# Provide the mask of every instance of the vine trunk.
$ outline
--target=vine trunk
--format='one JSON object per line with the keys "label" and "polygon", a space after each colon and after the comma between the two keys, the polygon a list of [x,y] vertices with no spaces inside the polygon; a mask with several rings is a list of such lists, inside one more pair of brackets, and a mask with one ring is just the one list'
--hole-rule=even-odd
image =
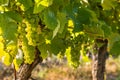
{"label": "vine trunk", "polygon": [[40,54],[39,50],[36,48],[36,52],[34,53],[36,53],[34,62],[31,64],[27,64],[23,63],[20,68],[20,69],[17,74],[17,80],[27,80],[31,77],[31,73],[33,69],[37,66],[37,64],[42,62],[42,57],[39,56]]}
{"label": "vine trunk", "polygon": [[104,41],[103,45],[100,47],[99,47],[95,44],[94,48],[96,51],[97,52],[93,54],[93,59],[92,62],[93,60],[92,65],[92,76],[93,80],[106,80],[105,77],[105,66],[106,62],[107,48],[107,43],[109,42],[105,41]]}

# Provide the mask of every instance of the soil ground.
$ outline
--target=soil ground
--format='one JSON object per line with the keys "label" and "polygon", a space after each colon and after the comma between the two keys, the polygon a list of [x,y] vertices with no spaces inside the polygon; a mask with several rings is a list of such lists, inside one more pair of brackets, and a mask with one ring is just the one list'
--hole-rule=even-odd
{"label": "soil ground", "polygon": [[[91,69],[91,63],[85,63],[80,65],[77,69],[73,69],[72,67],[68,66],[66,61],[50,60],[46,61],[45,61],[42,63],[37,65],[35,69],[33,70],[32,75],[30,79],[31,80],[92,80]],[[109,58],[106,63],[106,80],[120,80],[120,58],[117,59]],[[1,62],[0,65],[0,80],[14,80],[14,69],[10,66],[8,66],[8,67],[4,65]]]}

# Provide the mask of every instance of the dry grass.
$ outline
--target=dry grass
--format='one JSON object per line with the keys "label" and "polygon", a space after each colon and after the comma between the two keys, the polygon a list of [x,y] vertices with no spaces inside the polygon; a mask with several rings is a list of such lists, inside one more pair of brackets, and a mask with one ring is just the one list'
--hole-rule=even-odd
{"label": "dry grass", "polygon": [[[36,71],[39,71],[37,75],[36,73],[37,77],[39,76],[38,80],[92,80],[91,69],[91,64],[84,64],[80,65],[78,69],[74,69],[69,66],[65,64],[63,65],[58,66],[60,65],[52,65],[52,66],[47,68],[43,68],[39,66],[36,67],[39,67],[39,70]],[[106,63],[106,75],[107,73],[106,78],[108,80],[120,80],[120,79],[117,78],[119,78],[120,66],[120,62],[118,60],[120,59],[117,59],[109,58]],[[34,72],[32,73],[35,73],[35,69]],[[42,73],[42,77],[41,75]]]}
{"label": "dry grass", "polygon": [[[67,63],[57,64],[59,63],[55,64],[54,63],[54,62],[51,63],[49,62],[47,63],[46,64],[41,66],[42,65],[38,65],[33,71],[32,74],[32,78],[35,78],[33,79],[35,80],[92,80],[91,69],[91,64],[82,64],[76,69],[74,69],[66,64]],[[120,80],[120,58],[115,59],[111,58],[109,58],[106,63],[106,75],[107,73],[106,77],[108,77],[105,79],[110,80]],[[12,70],[10,70],[6,68],[7,69],[5,69],[1,72],[0,73],[5,72],[7,73],[3,74],[1,79],[0,80],[12,80],[13,78],[11,71]],[[30,79],[30,80],[34,80],[32,79]],[[9,71],[6,71],[7,70]]]}

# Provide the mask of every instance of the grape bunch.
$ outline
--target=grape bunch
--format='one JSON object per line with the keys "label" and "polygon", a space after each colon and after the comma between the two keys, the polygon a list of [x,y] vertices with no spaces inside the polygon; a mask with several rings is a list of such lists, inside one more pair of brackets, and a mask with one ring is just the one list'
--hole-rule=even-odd
{"label": "grape bunch", "polygon": [[28,41],[28,44],[34,46],[36,46],[39,42],[39,36],[41,32],[41,29],[39,25],[38,26],[39,20],[37,16],[33,16],[32,18],[25,20],[26,28],[25,29],[26,33],[26,37]]}

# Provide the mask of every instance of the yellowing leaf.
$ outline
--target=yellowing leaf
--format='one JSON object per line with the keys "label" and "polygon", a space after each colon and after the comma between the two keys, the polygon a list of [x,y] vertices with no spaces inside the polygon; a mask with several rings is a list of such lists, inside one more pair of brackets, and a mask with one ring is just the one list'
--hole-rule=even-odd
{"label": "yellowing leaf", "polygon": [[3,56],[2,60],[5,65],[9,66],[12,62],[12,60],[13,60],[11,55],[8,54],[10,53],[5,53],[4,52],[5,56]]}

